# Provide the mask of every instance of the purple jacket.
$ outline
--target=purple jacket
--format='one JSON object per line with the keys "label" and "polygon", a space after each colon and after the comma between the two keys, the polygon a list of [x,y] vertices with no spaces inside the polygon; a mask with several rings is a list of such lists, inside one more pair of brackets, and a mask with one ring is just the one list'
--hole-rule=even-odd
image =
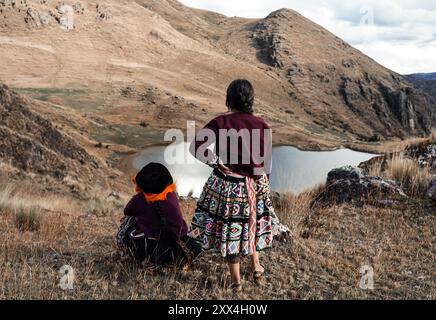
{"label": "purple jacket", "polygon": [[[207,129],[211,130],[215,133],[216,151],[216,155],[220,157],[223,162],[235,173],[245,176],[254,176],[254,168],[264,168],[266,174],[271,174],[272,153],[272,143],[271,139],[267,139],[271,133],[269,125],[261,118],[254,115],[242,112],[234,112],[225,114],[217,117],[209,122],[202,130]],[[232,158],[230,143],[227,138],[227,146],[226,150],[220,150],[220,129],[224,129],[229,130],[233,129],[240,133],[246,129],[250,135],[249,137],[239,136],[238,141],[237,150],[232,150],[238,154],[232,156],[237,158],[237,163],[229,163]],[[191,147],[190,151],[199,161],[206,162],[201,153],[197,153],[200,147],[205,142],[196,140]],[[254,142],[258,143],[259,151],[260,151],[258,156],[267,158],[269,160],[261,164],[257,162],[252,152]],[[259,140],[254,141],[253,131],[258,129],[259,135]],[[244,155],[249,157],[249,163],[244,163]],[[201,135],[201,129],[197,135]],[[231,135],[231,131],[228,133]]]}
{"label": "purple jacket", "polygon": [[[139,193],[131,198],[124,211],[124,214],[128,216],[132,216],[137,218],[139,228],[144,232],[145,236],[151,238],[158,238],[160,233],[160,218],[153,204],[148,204],[145,199],[143,193]],[[168,194],[166,201],[160,201],[161,210],[166,219],[166,225],[170,232],[178,238],[185,236],[188,232],[188,228],[186,223],[183,218],[180,208],[177,196],[174,192]]]}

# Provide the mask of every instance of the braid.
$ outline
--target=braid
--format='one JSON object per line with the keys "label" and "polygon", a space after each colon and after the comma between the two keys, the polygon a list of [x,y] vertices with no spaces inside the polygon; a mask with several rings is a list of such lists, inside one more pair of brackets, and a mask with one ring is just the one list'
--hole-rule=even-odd
{"label": "braid", "polygon": [[161,228],[165,228],[166,226],[166,220],[162,210],[162,208],[159,201],[157,201],[152,204],[155,210],[159,217],[160,221]]}
{"label": "braid", "polygon": [[166,218],[162,209],[162,207],[160,201],[157,201],[152,204],[152,205],[159,217],[160,221],[160,237],[166,238],[170,238],[174,237],[174,236],[168,227],[167,224]]}
{"label": "braid", "polygon": [[226,103],[227,107],[231,108],[247,113],[254,113],[253,107],[254,101],[254,90],[252,84],[247,80],[239,79],[232,82],[229,86],[227,90],[227,94]]}

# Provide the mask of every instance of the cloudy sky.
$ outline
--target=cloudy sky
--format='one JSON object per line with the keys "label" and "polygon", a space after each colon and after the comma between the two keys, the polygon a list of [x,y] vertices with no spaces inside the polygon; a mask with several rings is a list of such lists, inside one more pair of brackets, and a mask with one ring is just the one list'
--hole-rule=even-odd
{"label": "cloudy sky", "polygon": [[293,9],[319,24],[351,44],[380,63],[397,72],[404,74],[419,72],[436,72],[436,0],[340,0],[200,0],[180,0],[185,4],[192,7],[207,9],[225,14],[229,16],[256,17],[264,17],[274,10],[285,7]]}

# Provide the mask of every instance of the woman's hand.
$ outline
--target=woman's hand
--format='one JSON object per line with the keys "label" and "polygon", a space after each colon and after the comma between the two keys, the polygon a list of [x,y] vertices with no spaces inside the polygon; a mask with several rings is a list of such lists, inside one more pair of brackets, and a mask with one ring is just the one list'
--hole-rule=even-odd
{"label": "woman's hand", "polygon": [[223,173],[226,175],[228,175],[232,174],[232,173],[231,169],[226,166],[225,165],[220,163],[219,165],[218,163],[218,169]]}

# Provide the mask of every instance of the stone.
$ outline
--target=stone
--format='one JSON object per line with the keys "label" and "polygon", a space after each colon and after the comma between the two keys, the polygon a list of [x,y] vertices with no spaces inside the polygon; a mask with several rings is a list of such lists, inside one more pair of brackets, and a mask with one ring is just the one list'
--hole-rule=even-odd
{"label": "stone", "polygon": [[381,177],[364,175],[363,171],[359,168],[348,166],[334,169],[328,174],[325,190],[317,197],[314,203],[328,204],[333,203],[354,203],[358,205],[369,204],[382,204],[391,203],[396,200],[407,197],[396,181],[382,179]]}
{"label": "stone", "polygon": [[430,184],[429,188],[427,192],[427,197],[431,199],[436,200],[436,175],[434,175]]}
{"label": "stone", "polygon": [[80,15],[84,14],[85,9],[84,9],[83,5],[79,2],[76,2],[72,7],[74,10],[75,14],[80,14]]}
{"label": "stone", "polygon": [[52,19],[49,13],[45,12],[40,12],[33,8],[28,8],[26,12],[26,15],[24,19],[29,28],[39,28],[50,24],[52,20]]}
{"label": "stone", "polygon": [[343,167],[331,170],[328,174],[327,180],[327,184],[330,184],[337,180],[343,179],[354,180],[358,180],[363,177],[363,173],[361,169],[356,167],[349,166],[345,166]]}
{"label": "stone", "polygon": [[74,10],[72,6],[63,4],[58,7],[58,10],[61,15],[59,19],[59,24],[61,28],[67,31],[72,30],[75,28],[74,21]]}
{"label": "stone", "polygon": [[274,241],[284,242],[288,242],[292,237],[289,227],[281,223],[275,213],[272,213],[271,216],[272,233]]}
{"label": "stone", "polygon": [[436,169],[436,144],[431,144],[429,145],[415,146],[410,148],[406,151],[406,155],[411,158],[417,160],[418,164],[422,167],[429,167],[433,170]]}
{"label": "stone", "polygon": [[112,8],[104,4],[99,3],[96,7],[97,12],[96,16],[98,20],[101,20],[106,21],[112,18]]}

